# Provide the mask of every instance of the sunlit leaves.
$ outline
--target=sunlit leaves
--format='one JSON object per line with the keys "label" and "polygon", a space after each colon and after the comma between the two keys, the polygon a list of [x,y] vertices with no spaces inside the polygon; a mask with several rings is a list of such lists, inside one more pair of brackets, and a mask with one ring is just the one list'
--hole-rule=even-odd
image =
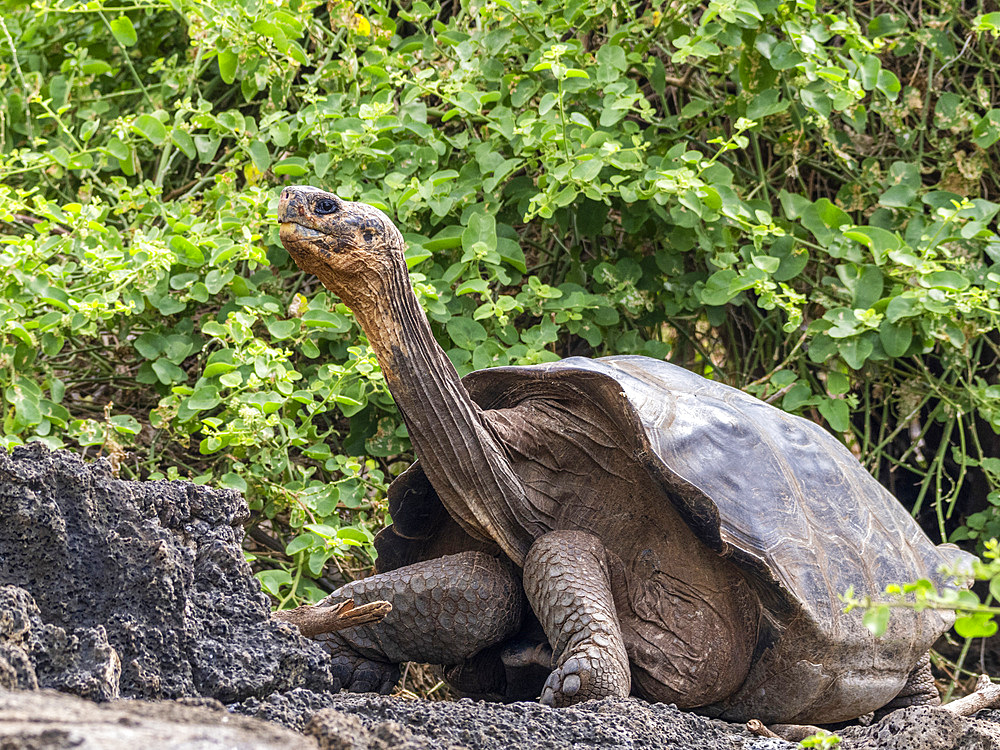
{"label": "sunlit leaves", "polygon": [[143,114],[136,119],[132,126],[132,130],[148,140],[155,145],[161,145],[167,137],[167,129],[157,117],[147,114]]}

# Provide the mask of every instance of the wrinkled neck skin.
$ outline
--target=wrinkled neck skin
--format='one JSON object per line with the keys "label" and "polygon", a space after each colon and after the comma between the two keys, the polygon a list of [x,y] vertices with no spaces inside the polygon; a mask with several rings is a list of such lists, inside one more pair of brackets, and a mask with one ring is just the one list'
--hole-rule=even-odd
{"label": "wrinkled neck skin", "polygon": [[450,514],[473,537],[495,541],[516,564],[521,565],[533,538],[517,510],[525,507],[523,486],[512,470],[501,443],[484,418],[481,409],[472,401],[450,360],[435,340],[426,317],[413,292],[404,262],[400,259],[389,273],[381,274],[373,287],[362,282],[347,289],[338,284],[327,284],[353,310],[376,355],[391,392],[404,418],[412,443],[426,475]]}

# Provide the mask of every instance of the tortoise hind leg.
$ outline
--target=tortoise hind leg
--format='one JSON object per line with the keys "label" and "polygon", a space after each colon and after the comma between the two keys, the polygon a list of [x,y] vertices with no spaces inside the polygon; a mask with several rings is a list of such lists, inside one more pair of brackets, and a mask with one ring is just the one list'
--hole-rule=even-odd
{"label": "tortoise hind leg", "polygon": [[524,588],[532,608],[539,619],[551,646],[554,669],[547,680],[540,699],[543,704],[565,706],[595,698],[628,696],[631,685],[629,664],[611,589],[607,554],[603,545],[594,534],[577,531],[555,531],[544,535],[535,541],[528,553],[524,567]]}
{"label": "tortoise hind leg", "polygon": [[941,701],[931,670],[929,653],[926,653],[910,673],[903,688],[891,701],[876,712],[876,720],[896,709],[918,705],[940,705]]}

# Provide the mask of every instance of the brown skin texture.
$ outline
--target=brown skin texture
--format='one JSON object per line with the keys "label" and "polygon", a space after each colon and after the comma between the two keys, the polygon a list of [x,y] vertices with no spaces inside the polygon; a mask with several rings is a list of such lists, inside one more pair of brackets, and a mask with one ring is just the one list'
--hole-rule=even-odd
{"label": "brown skin texture", "polygon": [[[426,475],[447,510],[471,538],[498,544],[504,555],[524,570],[524,589],[553,649],[553,670],[541,697],[546,703],[566,705],[590,698],[638,694],[688,707],[706,706],[731,694],[745,679],[758,638],[759,604],[739,569],[704,545],[681,519],[660,484],[636,461],[628,431],[635,425],[607,413],[588,392],[594,383],[564,386],[536,394],[511,409],[482,410],[473,402],[434,337],[409,284],[401,235],[381,211],[311,188],[285,188],[278,210],[282,241],[299,267],[314,274],[353,310],[377,356]],[[440,626],[432,619],[425,624],[429,632]]]}

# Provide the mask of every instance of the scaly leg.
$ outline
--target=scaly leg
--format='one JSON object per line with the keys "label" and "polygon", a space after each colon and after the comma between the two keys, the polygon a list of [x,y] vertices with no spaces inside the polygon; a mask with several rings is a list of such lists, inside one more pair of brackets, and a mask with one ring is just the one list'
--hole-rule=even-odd
{"label": "scaly leg", "polygon": [[896,709],[916,705],[940,705],[941,700],[931,670],[929,653],[923,656],[911,672],[904,687],[896,697],[886,706],[878,710],[884,714]]}
{"label": "scaly leg", "polygon": [[484,553],[468,552],[417,563],[346,584],[324,600],[334,604],[350,598],[358,605],[385,599],[393,605],[392,611],[379,622],[315,636],[332,654],[334,672],[345,688],[354,692],[390,692],[398,679],[400,662],[415,661],[450,666],[464,662],[486,648],[498,644],[518,631],[523,611],[523,596],[519,582],[509,563]]}
{"label": "scaly leg", "polygon": [[543,704],[565,706],[595,698],[628,696],[631,684],[629,665],[611,590],[607,554],[601,541],[592,534],[576,531],[554,531],[535,540],[526,558],[524,570],[524,588],[533,610],[538,617],[552,648],[554,669],[547,680],[540,699]]}

